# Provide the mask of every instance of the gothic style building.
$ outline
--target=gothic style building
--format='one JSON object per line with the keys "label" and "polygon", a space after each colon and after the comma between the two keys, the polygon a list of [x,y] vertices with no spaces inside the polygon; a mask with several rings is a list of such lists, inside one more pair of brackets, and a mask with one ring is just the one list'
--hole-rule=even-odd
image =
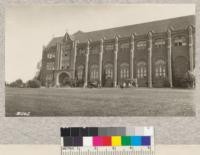
{"label": "gothic style building", "polygon": [[137,79],[138,87],[178,87],[186,72],[193,71],[194,67],[195,47],[195,16],[186,16],[175,18],[139,24],[113,28],[89,32],[85,32],[79,31],[71,35],[67,33],[64,36],[53,38],[46,47],[43,47],[41,79],[42,85],[47,86],[64,86],[73,80],[77,81],[77,86],[82,86],[87,87],[89,82],[98,82],[99,85],[103,87],[115,87],[126,80]]}

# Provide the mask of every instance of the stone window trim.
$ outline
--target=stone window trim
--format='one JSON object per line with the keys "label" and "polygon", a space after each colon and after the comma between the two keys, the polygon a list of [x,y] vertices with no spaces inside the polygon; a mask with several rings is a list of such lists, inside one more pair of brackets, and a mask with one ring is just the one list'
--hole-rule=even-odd
{"label": "stone window trim", "polygon": [[53,62],[47,62],[46,67],[47,70],[55,70],[55,63]]}
{"label": "stone window trim", "polygon": [[105,44],[105,49],[106,51],[110,51],[114,50],[114,44]]}
{"label": "stone window trim", "polygon": [[164,46],[165,46],[166,42],[167,41],[163,38],[158,38],[157,40],[156,38],[154,44],[155,48],[160,48]]}
{"label": "stone window trim", "polygon": [[78,48],[78,55],[85,55],[86,53],[86,48]]}
{"label": "stone window trim", "polygon": [[141,50],[142,49],[146,49],[147,45],[147,41],[145,40],[141,40],[143,41],[138,41],[136,44],[137,49]]}
{"label": "stone window trim", "polygon": [[147,77],[147,63],[144,61],[139,61],[137,64],[137,77],[138,79],[142,79]]}
{"label": "stone window trim", "polygon": [[91,65],[90,70],[90,80],[98,80],[99,76],[99,66],[95,64],[96,65]]}
{"label": "stone window trim", "polygon": [[84,67],[85,66],[81,65],[77,67],[77,76],[78,80],[83,80],[84,68]]}
{"label": "stone window trim", "polygon": [[123,79],[128,79],[129,77],[129,64],[127,63],[122,63],[120,66],[120,78]]}
{"label": "stone window trim", "polygon": [[65,49],[70,50],[71,48],[71,44],[67,44],[65,47]]}
{"label": "stone window trim", "polygon": [[68,51],[63,51],[62,54],[62,56],[66,57],[70,55],[70,51],[66,50]]}
{"label": "stone window trim", "polygon": [[125,42],[120,44],[120,49],[124,50],[129,49],[130,45],[130,43],[129,42]]}
{"label": "stone window trim", "polygon": [[173,43],[175,44],[172,44],[176,47],[182,46],[186,46],[187,45],[187,41],[186,36],[182,35],[178,35],[180,36],[177,36],[173,38]]}
{"label": "stone window trim", "polygon": [[90,47],[90,54],[98,54],[100,50],[100,47],[96,46],[92,46],[94,47]]}
{"label": "stone window trim", "polygon": [[55,58],[55,53],[49,52],[48,54],[47,52],[47,57],[48,59],[52,59]]}
{"label": "stone window trim", "polygon": [[46,81],[52,81],[53,79],[53,74],[47,74],[46,77]]}
{"label": "stone window trim", "polygon": [[161,78],[159,79],[163,78],[166,78],[166,62],[162,59],[158,59],[155,63],[155,77],[157,78]]}
{"label": "stone window trim", "polygon": [[109,63],[105,65],[105,77],[106,79],[109,78],[113,79],[113,70],[114,68],[112,64]]}

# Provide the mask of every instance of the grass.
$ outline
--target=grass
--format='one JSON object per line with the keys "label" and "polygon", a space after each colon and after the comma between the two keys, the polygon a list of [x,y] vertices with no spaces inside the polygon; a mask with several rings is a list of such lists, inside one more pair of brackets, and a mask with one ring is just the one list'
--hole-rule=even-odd
{"label": "grass", "polygon": [[53,88],[43,88],[39,89],[23,88],[6,88],[6,116],[16,116],[17,112],[30,112],[30,116],[195,116],[195,106],[193,103],[193,98],[194,90],[171,89],[165,88],[166,89],[152,88],[153,89],[145,88],[130,88],[126,89],[112,88],[100,88],[102,89],[94,88],[90,89],[76,88],[67,88],[63,89]]}

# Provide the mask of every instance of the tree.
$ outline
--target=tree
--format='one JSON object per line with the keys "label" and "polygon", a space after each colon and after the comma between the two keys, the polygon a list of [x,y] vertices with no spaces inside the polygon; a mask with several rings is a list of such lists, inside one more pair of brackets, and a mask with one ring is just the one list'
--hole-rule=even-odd
{"label": "tree", "polygon": [[23,88],[24,86],[24,84],[22,80],[21,79],[17,79],[17,80],[9,84],[10,88],[11,87]]}
{"label": "tree", "polygon": [[41,84],[39,80],[35,79],[31,80],[29,80],[26,85],[28,86],[26,87],[33,88],[40,88]]}
{"label": "tree", "polygon": [[34,79],[36,79],[40,81],[41,75],[42,63],[41,59],[37,64],[36,70],[37,69]]}

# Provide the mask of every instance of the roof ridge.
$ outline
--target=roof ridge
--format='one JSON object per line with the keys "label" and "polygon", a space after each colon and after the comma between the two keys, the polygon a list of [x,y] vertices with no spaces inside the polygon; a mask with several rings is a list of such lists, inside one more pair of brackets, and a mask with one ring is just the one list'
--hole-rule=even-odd
{"label": "roof ridge", "polygon": [[[195,15],[188,15],[184,16],[180,16],[172,18],[161,19],[159,20],[148,21],[146,22],[133,24],[121,26],[110,28],[102,29],[91,31],[86,31],[78,30],[82,32],[82,34],[92,33],[95,32],[108,30],[121,28],[125,27],[136,26],[136,25],[149,24],[151,23],[164,21],[169,20],[173,20],[178,18],[195,17]],[[77,33],[73,33],[72,35],[76,34]]]}

